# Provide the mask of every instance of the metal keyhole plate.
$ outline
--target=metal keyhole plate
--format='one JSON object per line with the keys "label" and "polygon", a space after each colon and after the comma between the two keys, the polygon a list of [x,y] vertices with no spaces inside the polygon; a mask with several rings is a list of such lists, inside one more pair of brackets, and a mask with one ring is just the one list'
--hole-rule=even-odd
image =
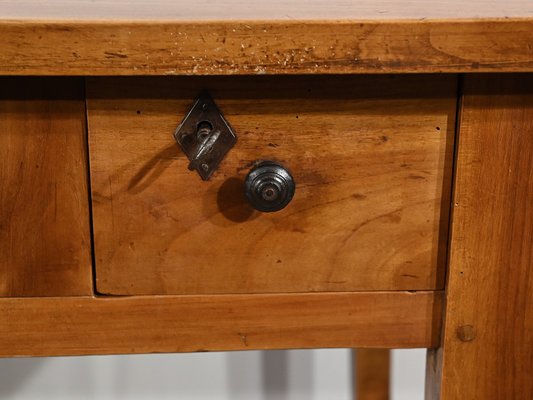
{"label": "metal keyhole plate", "polygon": [[236,143],[237,137],[209,94],[204,91],[200,96],[175,131],[174,136],[177,142],[190,161],[189,166],[189,170],[196,170],[203,180],[208,180],[219,165],[227,153]]}

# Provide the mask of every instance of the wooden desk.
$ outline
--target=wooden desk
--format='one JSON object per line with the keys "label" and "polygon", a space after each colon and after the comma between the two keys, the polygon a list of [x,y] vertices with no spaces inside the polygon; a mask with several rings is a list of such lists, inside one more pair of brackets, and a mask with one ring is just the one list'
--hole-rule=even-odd
{"label": "wooden desk", "polygon": [[[26,356],[338,347],[369,348],[429,348],[426,397],[437,399],[529,399],[533,397],[533,273],[533,10],[527,1],[359,2],[208,2],[76,2],[76,7],[61,1],[43,3],[0,1],[0,312],[0,356]],[[172,135],[202,89],[208,90],[238,137],[237,142],[207,182],[186,167],[188,162]],[[270,158],[288,167],[297,185],[294,197],[285,209],[270,214],[254,210],[244,197],[242,183],[256,161]]]}

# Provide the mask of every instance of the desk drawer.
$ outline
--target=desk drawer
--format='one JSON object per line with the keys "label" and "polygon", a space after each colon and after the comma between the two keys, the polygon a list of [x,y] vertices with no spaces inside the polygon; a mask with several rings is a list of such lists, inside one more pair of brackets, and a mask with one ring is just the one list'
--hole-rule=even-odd
{"label": "desk drawer", "polygon": [[[456,76],[411,76],[284,76],[145,78],[90,78],[87,82],[89,139],[97,289],[104,294],[177,294],[439,289],[443,287],[453,155],[456,100]],[[207,182],[194,171],[188,171],[188,162],[172,135],[201,90],[207,88],[239,139]],[[257,211],[249,205],[243,191],[243,181],[255,160],[276,160],[289,169],[297,185],[294,197],[285,209],[270,213]]]}

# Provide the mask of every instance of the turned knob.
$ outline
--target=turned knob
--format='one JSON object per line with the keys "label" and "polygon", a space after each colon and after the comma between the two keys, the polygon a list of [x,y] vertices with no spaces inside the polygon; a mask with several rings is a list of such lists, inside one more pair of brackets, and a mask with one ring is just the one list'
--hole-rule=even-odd
{"label": "turned knob", "polygon": [[244,182],[246,196],[251,205],[257,210],[265,212],[271,212],[278,211],[286,207],[293,197],[295,190],[295,184],[293,178],[287,169],[278,163],[271,161],[262,161],[255,166],[248,174]]}

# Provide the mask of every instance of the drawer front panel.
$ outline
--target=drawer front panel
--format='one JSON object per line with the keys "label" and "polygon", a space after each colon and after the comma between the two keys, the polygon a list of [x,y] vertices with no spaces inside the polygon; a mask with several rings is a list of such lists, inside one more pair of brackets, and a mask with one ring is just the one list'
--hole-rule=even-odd
{"label": "drawer front panel", "polygon": [[[456,76],[330,76],[296,77],[252,76],[246,77],[124,78],[90,78],[87,82],[89,134],[97,290],[107,294],[176,294],[438,289],[443,286],[453,152],[456,99]],[[209,181],[202,181],[196,172],[187,170],[189,161],[175,142],[172,134],[202,89],[208,89],[238,137],[237,144],[231,149]],[[253,210],[243,194],[243,181],[255,160],[276,160],[289,169],[296,183],[295,196],[284,210],[268,213]]]}

